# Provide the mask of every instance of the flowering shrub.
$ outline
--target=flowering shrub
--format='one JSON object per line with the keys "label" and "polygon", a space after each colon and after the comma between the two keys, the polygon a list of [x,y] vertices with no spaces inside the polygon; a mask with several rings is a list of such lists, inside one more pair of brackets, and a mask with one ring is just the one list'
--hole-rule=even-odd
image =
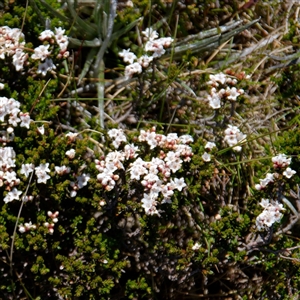
{"label": "flowering shrub", "polygon": [[[79,1],[37,1],[26,8],[17,0],[9,8],[5,3],[0,24],[0,63],[3,70],[0,80],[0,190],[3,200],[0,206],[1,299],[172,299],[232,297],[259,299],[292,299],[298,292],[299,273],[298,228],[300,205],[298,158],[300,137],[296,115],[289,124],[289,113],[272,98],[274,87],[270,88],[270,93],[261,90],[268,80],[257,86],[257,74],[245,64],[220,69],[215,62],[208,68],[211,58],[203,66],[195,49],[202,48],[201,33],[194,33],[197,23],[186,26],[200,13],[207,16],[199,26],[213,26],[204,35],[213,33],[210,38],[212,47],[217,47],[224,62],[219,36],[229,24],[214,26],[211,17],[219,15],[218,8],[212,15],[211,4],[204,3],[205,12],[176,2],[169,10],[179,16],[177,37],[182,36],[182,40],[173,39],[172,21],[168,27],[166,19],[147,28],[147,2],[105,2],[83,4]],[[101,112],[94,102],[95,94],[102,96],[105,125],[101,127],[95,120]],[[163,2],[152,7],[152,19],[159,18],[170,4]],[[104,56],[100,66],[91,66],[90,53]],[[179,58],[172,53],[183,45],[192,49]],[[145,8],[145,20],[138,23],[138,8]],[[123,59],[125,76],[115,64],[121,64],[117,55]],[[104,29],[107,24],[117,26],[117,31]],[[244,46],[246,35],[235,37]],[[56,17],[48,20],[51,6]],[[74,20],[74,28],[67,21],[70,14]],[[95,89],[95,82],[103,88],[102,93]],[[105,39],[105,32],[113,34],[111,39]],[[129,23],[136,24],[136,31],[130,29]],[[214,35],[218,36],[218,46],[214,44]],[[96,71],[103,67],[101,77]],[[87,28],[86,35],[78,31]]]}

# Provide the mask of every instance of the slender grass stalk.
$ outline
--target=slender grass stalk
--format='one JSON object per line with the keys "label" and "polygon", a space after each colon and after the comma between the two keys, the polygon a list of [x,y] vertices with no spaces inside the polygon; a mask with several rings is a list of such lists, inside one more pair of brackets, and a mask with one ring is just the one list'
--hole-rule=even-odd
{"label": "slender grass stalk", "polygon": [[10,268],[10,272],[12,283],[12,288],[14,288],[14,284],[15,285],[12,279],[13,273],[13,260],[14,246],[16,234],[17,229],[19,221],[24,203],[24,200],[27,195],[30,184],[32,180],[33,174],[35,172],[32,172],[27,186],[26,190],[22,199],[16,222],[15,225],[12,237],[10,253],[9,258]]}
{"label": "slender grass stalk", "polygon": [[101,128],[104,128],[104,102],[105,84],[104,80],[105,78],[104,73],[105,69],[105,65],[103,59],[104,54],[110,44],[113,31],[114,20],[116,16],[117,2],[114,0],[110,0],[110,6],[108,19],[107,24],[107,30],[103,34],[105,37],[96,58],[95,64],[96,70],[96,76],[99,80],[100,81],[96,83],[97,87],[98,97],[99,119],[99,124]]}

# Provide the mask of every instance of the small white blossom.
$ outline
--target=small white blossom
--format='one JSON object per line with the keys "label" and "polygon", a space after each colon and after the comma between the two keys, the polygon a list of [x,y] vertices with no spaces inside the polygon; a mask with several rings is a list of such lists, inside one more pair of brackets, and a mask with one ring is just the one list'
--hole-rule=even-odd
{"label": "small white blossom", "polygon": [[192,247],[192,250],[199,250],[201,246],[201,243],[200,245],[197,241]]}
{"label": "small white blossom", "polygon": [[87,185],[88,180],[89,182],[90,176],[89,174],[84,174],[86,173],[83,174],[79,176],[77,176],[77,178],[78,184],[77,184],[80,189]]}
{"label": "small white blossom", "polygon": [[284,154],[280,154],[274,157],[272,157],[272,160],[274,168],[283,168],[288,166],[291,162],[291,158],[289,158]]}
{"label": "small white blossom", "polygon": [[211,160],[211,155],[209,153],[205,152],[204,153],[202,156],[202,159],[206,162],[212,161]]}
{"label": "small white blossom", "polygon": [[42,76],[46,76],[47,72],[57,68],[55,66],[53,63],[52,59],[47,58],[46,57],[45,62],[39,64],[37,72],[38,74],[42,74]]}
{"label": "small white blossom", "polygon": [[39,127],[37,127],[38,132],[42,135],[44,135],[45,131],[44,125],[43,125]]}
{"label": "small white blossom", "polygon": [[241,92],[234,87],[230,88],[228,86],[226,90],[227,98],[227,99],[231,100],[236,101],[237,97],[242,94],[241,93]]}
{"label": "small white blossom", "polygon": [[210,80],[207,84],[214,85],[218,86],[218,83],[225,84],[227,77],[227,75],[223,73],[219,73],[214,75],[213,74],[209,76]]}
{"label": "small white blossom", "polygon": [[139,57],[137,61],[143,68],[145,68],[149,67],[150,62],[154,61],[153,60],[153,56],[144,55],[140,57]]}
{"label": "small white blossom", "polygon": [[133,63],[125,67],[125,77],[127,78],[131,78],[134,74],[138,73],[139,75],[142,71],[142,67],[139,63],[135,62],[137,63]]}
{"label": "small white blossom", "polygon": [[58,175],[62,175],[70,173],[71,169],[70,167],[67,167],[64,165],[60,167],[59,166],[55,166],[55,170]]}
{"label": "small white blossom", "polygon": [[119,52],[119,56],[122,57],[124,62],[131,64],[133,64],[134,60],[136,60],[136,58],[137,58],[135,54],[128,49],[127,50],[123,49],[122,52]]}
{"label": "small white blossom", "polygon": [[36,60],[40,60],[43,61],[52,53],[48,51],[48,50],[50,46],[51,45],[40,45],[40,46],[34,49],[34,54],[32,54],[31,58]]}
{"label": "small white blossom", "polygon": [[69,141],[74,141],[78,135],[78,133],[74,133],[70,132],[65,135],[71,140]]}
{"label": "small white blossom", "polygon": [[66,150],[66,154],[65,152],[66,156],[68,156],[69,159],[73,159],[74,158],[76,153],[75,149],[71,149],[67,151]]}
{"label": "small white blossom", "polygon": [[292,170],[289,166],[283,173],[284,176],[288,178],[291,178],[295,173],[296,175],[296,171]]}
{"label": "small white blossom", "polygon": [[216,147],[216,144],[213,142],[207,142],[205,146],[204,147],[205,149],[210,150],[215,147]]}
{"label": "small white blossom", "polygon": [[30,163],[32,164],[22,164],[21,168],[20,173],[25,175],[26,179],[28,177],[31,172],[33,172],[35,167],[34,164]]}
{"label": "small white blossom", "polygon": [[54,37],[54,32],[48,29],[40,33],[39,39],[42,41],[49,39],[52,39],[50,38]]}
{"label": "small white blossom", "polygon": [[179,179],[178,178],[174,178],[173,182],[172,179],[171,182],[173,183],[174,187],[174,189],[177,189],[178,191],[182,191],[183,188],[186,187],[186,182],[185,184],[184,179],[183,177]]}
{"label": "small white blossom", "polygon": [[25,128],[29,129],[31,121],[29,113],[23,113],[21,111],[19,115],[21,120],[20,126],[23,127],[27,127]]}
{"label": "small white blossom", "polygon": [[151,28],[146,28],[144,32],[143,30],[142,33],[147,39],[152,41],[153,40],[157,39],[159,36],[157,32],[157,30],[156,32],[153,28],[149,27]]}

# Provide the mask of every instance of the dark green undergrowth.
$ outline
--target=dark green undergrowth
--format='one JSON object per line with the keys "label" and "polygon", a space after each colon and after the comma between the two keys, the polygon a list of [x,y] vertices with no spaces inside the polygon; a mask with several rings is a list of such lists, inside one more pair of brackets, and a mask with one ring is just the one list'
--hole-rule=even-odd
{"label": "dark green undergrowth", "polygon": [[[232,55],[246,48],[250,40],[261,40],[261,25],[265,31],[287,20],[290,28],[284,39],[285,43],[299,44],[292,36],[297,30],[290,15],[265,26],[269,21],[269,14],[283,10],[278,1],[274,5],[269,1],[255,3],[248,9],[239,1],[193,1],[132,1],[132,6],[119,0],[114,21],[114,37],[104,50],[103,63],[106,67],[102,80],[94,64],[101,47],[93,42],[104,37],[102,30],[112,8],[110,1],[91,1],[89,5],[67,3],[55,1],[28,1],[28,6],[17,0],[0,5],[0,26],[22,29],[26,42],[24,49],[32,49],[42,44],[38,37],[48,22],[51,29],[62,27],[73,41],[69,44],[70,58],[58,60],[59,49],[52,55],[56,68],[44,76],[37,74],[38,62],[30,56],[21,73],[14,69],[11,56],[0,60],[1,82],[5,84],[0,96],[19,100],[21,111],[30,113],[32,121],[29,128],[15,126],[13,135],[8,133],[8,116],[1,124],[1,152],[7,145],[15,151],[15,166],[7,169],[15,172],[20,181],[16,186],[22,192],[21,201],[0,202],[0,299],[225,299],[299,299],[299,227],[300,201],[299,174],[287,179],[282,170],[273,166],[272,158],[282,152],[291,158],[290,168],[299,173],[299,69],[297,64],[284,66],[282,72],[268,73],[258,65],[249,78],[242,72],[260,63],[262,53],[251,52],[241,63],[233,63],[225,70],[214,68],[221,61],[229,61]],[[146,70],[124,81],[124,64],[118,54],[123,49],[129,49],[139,56],[144,54],[141,31],[152,25],[161,36],[182,39],[206,30],[217,28],[240,18],[246,23],[262,14],[262,22],[230,38],[231,48],[223,44],[202,52],[187,51],[180,59],[172,59],[172,44],[166,55],[153,61],[150,73]],[[186,144],[193,152],[182,163],[180,169],[165,177],[157,171],[164,185],[171,178],[183,178],[186,186],[175,191],[169,201],[157,200],[158,214],[147,214],[141,202],[148,190],[140,181],[131,178],[132,167],[138,156],[150,164],[152,158],[164,159],[173,148],[169,145],[153,147],[139,138],[142,130],[152,130],[162,137],[171,133],[192,135],[194,141]],[[205,99],[211,91],[210,76],[222,72],[237,80],[236,87],[245,91],[234,101],[223,99],[220,109],[214,111]],[[137,156],[111,163],[118,168],[113,173],[115,185],[110,189],[98,179],[98,161],[124,150],[124,145],[138,146]],[[264,230],[258,231],[256,219],[264,209],[259,203],[266,198],[283,203],[282,218]],[[230,125],[236,126],[248,136],[237,143],[242,149],[238,152],[224,140],[224,132]],[[21,171],[24,164],[49,165],[47,183],[38,182],[36,174],[26,176]],[[15,188],[5,181],[5,159],[1,157],[0,191],[4,199]],[[128,139],[117,150],[108,132],[113,128],[121,128]],[[275,174],[274,180],[260,191],[254,187],[269,173]],[[99,103],[104,99],[105,127],[101,127]],[[99,99],[99,81],[105,88],[104,98]],[[70,169],[61,176],[55,168],[62,166]],[[34,226],[22,233],[21,227],[30,222]],[[217,147],[207,150],[206,143],[213,140]],[[89,178],[87,183],[80,187],[81,175]],[[75,157],[70,157],[65,153],[75,149]],[[266,44],[265,51],[270,53],[272,45]],[[206,151],[210,156],[209,161],[202,158]],[[186,43],[193,46],[193,39]],[[71,131],[76,137],[67,136]],[[96,11],[94,2],[99,3]]]}

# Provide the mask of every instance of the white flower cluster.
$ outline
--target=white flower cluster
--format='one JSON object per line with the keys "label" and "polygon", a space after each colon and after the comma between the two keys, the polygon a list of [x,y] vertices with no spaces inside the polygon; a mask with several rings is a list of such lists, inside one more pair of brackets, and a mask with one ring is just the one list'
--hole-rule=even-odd
{"label": "white flower cluster", "polygon": [[284,154],[280,154],[274,157],[272,157],[273,167],[276,168],[284,168],[290,165],[291,161],[291,158],[289,158]]}
{"label": "white flower cluster", "polygon": [[240,145],[238,145],[236,144],[241,144],[241,143],[245,141],[247,136],[240,131],[238,127],[230,125],[228,125],[228,126],[224,133],[225,133],[224,141],[230,146],[228,147],[233,147],[233,150],[240,152],[242,148]]}
{"label": "white flower cluster", "polygon": [[24,35],[19,28],[11,28],[7,26],[3,26],[1,27],[0,28],[0,58],[5,60],[5,56],[12,56],[12,61],[17,71],[23,70],[23,66],[26,61],[27,61],[28,55],[28,54],[23,51],[25,43]]}
{"label": "white flower cluster", "polygon": [[36,229],[36,225],[32,224],[32,222],[28,222],[28,223],[21,224],[17,227],[19,227],[19,231],[22,233],[24,233],[31,230],[32,229]]}
{"label": "white flower cluster", "polygon": [[161,57],[165,52],[165,48],[169,47],[173,41],[173,39],[169,37],[162,38],[158,38],[158,33],[151,28],[147,28],[146,30],[142,32],[146,40],[144,47],[144,52],[151,52],[153,55],[143,55],[139,58],[132,52],[128,48],[127,50],[123,49],[119,54],[120,57],[122,57],[124,62],[129,64],[125,69],[125,78],[131,78],[134,74],[138,73],[138,74],[142,72],[142,68],[148,68],[150,63],[156,58]]}
{"label": "white flower cluster", "polygon": [[[60,50],[57,58],[65,58],[69,56],[69,52],[67,51],[68,41],[68,37],[63,33],[66,31],[59,27],[60,28],[55,28],[55,33],[50,30],[46,30],[41,33],[39,39],[44,42],[47,42],[47,44],[39,46],[32,50],[35,52],[31,55],[32,59],[41,61],[38,67],[37,73],[45,76],[47,72],[52,70],[56,68],[51,58],[49,58],[52,53],[49,48],[52,44],[56,43]],[[5,60],[5,56],[12,56],[12,62],[15,67],[16,71],[21,71],[28,59],[29,55],[25,51],[25,37],[21,30],[17,28],[10,28],[6,26],[2,26],[0,29],[0,58]]]}
{"label": "white flower cluster", "polygon": [[[70,194],[71,197],[76,197],[77,193],[77,191],[87,185],[87,184],[90,179],[90,174],[83,173],[81,174],[77,174],[76,176],[76,180],[70,182],[71,191]],[[56,166],[55,170],[58,175],[62,176],[71,172],[71,168],[64,165],[60,167]],[[74,159],[76,154],[76,150],[72,148],[72,149],[66,151],[66,156],[70,159],[68,160],[72,160]],[[77,134],[71,133],[66,134],[66,135],[71,142],[75,140],[77,136]],[[85,164],[80,168],[83,169],[86,167]]]}
{"label": "white flower cluster", "polygon": [[[58,218],[59,212],[57,211],[53,213],[50,211],[48,211],[47,214],[50,219],[51,219],[51,223],[47,222],[46,222],[42,225],[44,226],[48,229],[48,233],[51,234],[55,233],[54,232],[54,227],[56,222],[57,223],[58,222]],[[24,233],[30,230],[38,228],[38,227],[30,222],[28,223],[21,224],[17,227],[19,227],[19,232]]]}
{"label": "white flower cluster", "polygon": [[30,122],[32,121],[30,118],[29,113],[24,113],[19,110],[20,103],[12,98],[0,97],[0,125],[5,128],[6,126],[6,131],[1,131],[2,135],[0,138],[0,143],[2,147],[0,147],[0,187],[4,186],[8,192],[4,198],[5,204],[14,200],[19,200],[22,193],[15,187],[20,184],[20,180],[17,176],[16,172],[14,171],[16,154],[13,148],[6,145],[13,140],[14,136],[14,127],[19,126],[29,128]]}
{"label": "white flower cluster", "polygon": [[60,50],[57,58],[66,58],[69,56],[69,52],[67,51],[68,43],[68,36],[64,35],[65,31],[60,26],[59,28],[55,28],[55,32],[48,29],[44,31],[40,34],[39,39],[44,42],[49,43],[45,45],[41,45],[34,49],[34,54],[32,54],[31,58],[37,60],[41,61],[38,67],[37,73],[46,76],[47,72],[52,70],[56,68],[51,58],[49,58],[52,50],[49,51],[49,47],[56,42]]}
{"label": "white flower cluster", "polygon": [[[285,154],[279,154],[276,156],[272,157],[273,167],[278,170],[286,168],[282,173],[282,175],[289,179],[290,178],[295,174],[296,174],[296,171],[292,170],[289,166],[291,162],[291,158],[286,156]],[[256,190],[262,190],[266,188],[268,184],[269,184],[274,182],[276,177],[278,177],[279,173],[267,173],[265,178],[263,179],[259,179],[260,183],[255,185]]]}
{"label": "white flower cluster", "polygon": [[274,201],[270,202],[269,199],[262,199],[260,203],[260,204],[264,209],[264,211],[257,217],[256,222],[256,226],[258,230],[262,230],[266,229],[270,227],[276,222],[280,222],[282,215],[281,211],[286,210],[282,207],[284,206],[276,201]]}
{"label": "white flower cluster", "polygon": [[47,222],[46,221],[43,225],[48,229],[49,234],[53,234],[54,233],[54,229],[55,223],[59,222],[58,221],[58,218],[57,218],[59,214],[59,212],[57,211],[53,213],[50,211],[47,212],[48,217],[52,218],[51,219],[51,223]]}
{"label": "white flower cluster", "polygon": [[[29,129],[30,123],[32,121],[30,118],[29,113],[24,113],[19,109],[20,105],[20,103],[14,99],[5,97],[0,97],[0,122],[4,122],[6,121],[11,125],[7,129],[8,132],[11,133],[13,132],[13,128],[11,126],[15,127],[19,125],[22,127],[27,127],[25,128]],[[5,139],[5,136],[1,138]]]}
{"label": "white flower cluster", "polygon": [[221,107],[222,101],[223,100],[236,101],[238,96],[239,96],[244,93],[244,89],[237,89],[237,88],[233,86],[237,84],[237,79],[229,76],[223,73],[219,73],[215,75],[210,75],[210,81],[208,81],[208,83],[211,87],[210,95],[208,95],[207,99],[211,108],[215,109],[219,109]]}
{"label": "white flower cluster", "polygon": [[31,172],[35,171],[35,175],[37,176],[37,183],[42,183],[46,184],[49,179],[51,178],[48,173],[50,172],[49,165],[49,163],[43,163],[41,164],[37,167],[35,167],[35,165],[31,163],[26,163],[28,164],[22,164],[20,172],[22,174],[27,178]]}
{"label": "white flower cluster", "polygon": [[127,140],[127,139],[123,131],[124,130],[118,129],[112,129],[108,131],[108,135],[113,141],[113,146],[117,149],[118,149],[122,142],[126,142]]}
{"label": "white flower cluster", "polygon": [[272,173],[267,173],[265,178],[261,179],[259,179],[260,183],[259,184],[255,184],[255,188],[258,190],[262,190],[266,188],[266,187],[269,183],[273,183],[274,181],[274,174]]}
{"label": "white flower cluster", "polygon": [[22,193],[21,191],[17,190],[16,186],[20,184],[20,180],[17,176],[16,172],[14,171],[16,154],[13,148],[11,147],[1,147],[0,150],[0,186],[6,186],[6,190],[8,190],[9,191],[5,197],[3,202],[7,203],[14,200],[19,200],[19,198]]}
{"label": "white flower cluster", "polygon": [[[152,157],[150,161],[145,161],[138,156],[138,147],[132,144],[126,144],[122,150],[111,152],[100,160],[95,160],[96,167],[99,172],[96,179],[101,183],[105,190],[109,191],[113,189],[120,176],[114,172],[119,170],[129,171],[131,181],[140,181],[145,191],[142,201],[142,206],[148,215],[159,214],[156,207],[159,200],[159,196],[162,195],[161,203],[171,202],[171,198],[175,189],[181,191],[186,185],[183,178],[172,178],[172,174],[176,173],[182,166],[182,162],[189,162],[193,154],[191,147],[187,145],[194,140],[190,135],[184,135],[180,137],[172,133],[167,135],[157,134],[153,128],[147,131],[141,130],[138,139],[141,142],[145,142],[149,145],[151,150],[157,147],[160,147],[159,157]],[[122,142],[125,142],[122,130],[114,129],[107,134],[117,140],[120,136]],[[126,170],[123,162],[134,159],[127,170]],[[117,142],[118,147],[121,145]]]}

